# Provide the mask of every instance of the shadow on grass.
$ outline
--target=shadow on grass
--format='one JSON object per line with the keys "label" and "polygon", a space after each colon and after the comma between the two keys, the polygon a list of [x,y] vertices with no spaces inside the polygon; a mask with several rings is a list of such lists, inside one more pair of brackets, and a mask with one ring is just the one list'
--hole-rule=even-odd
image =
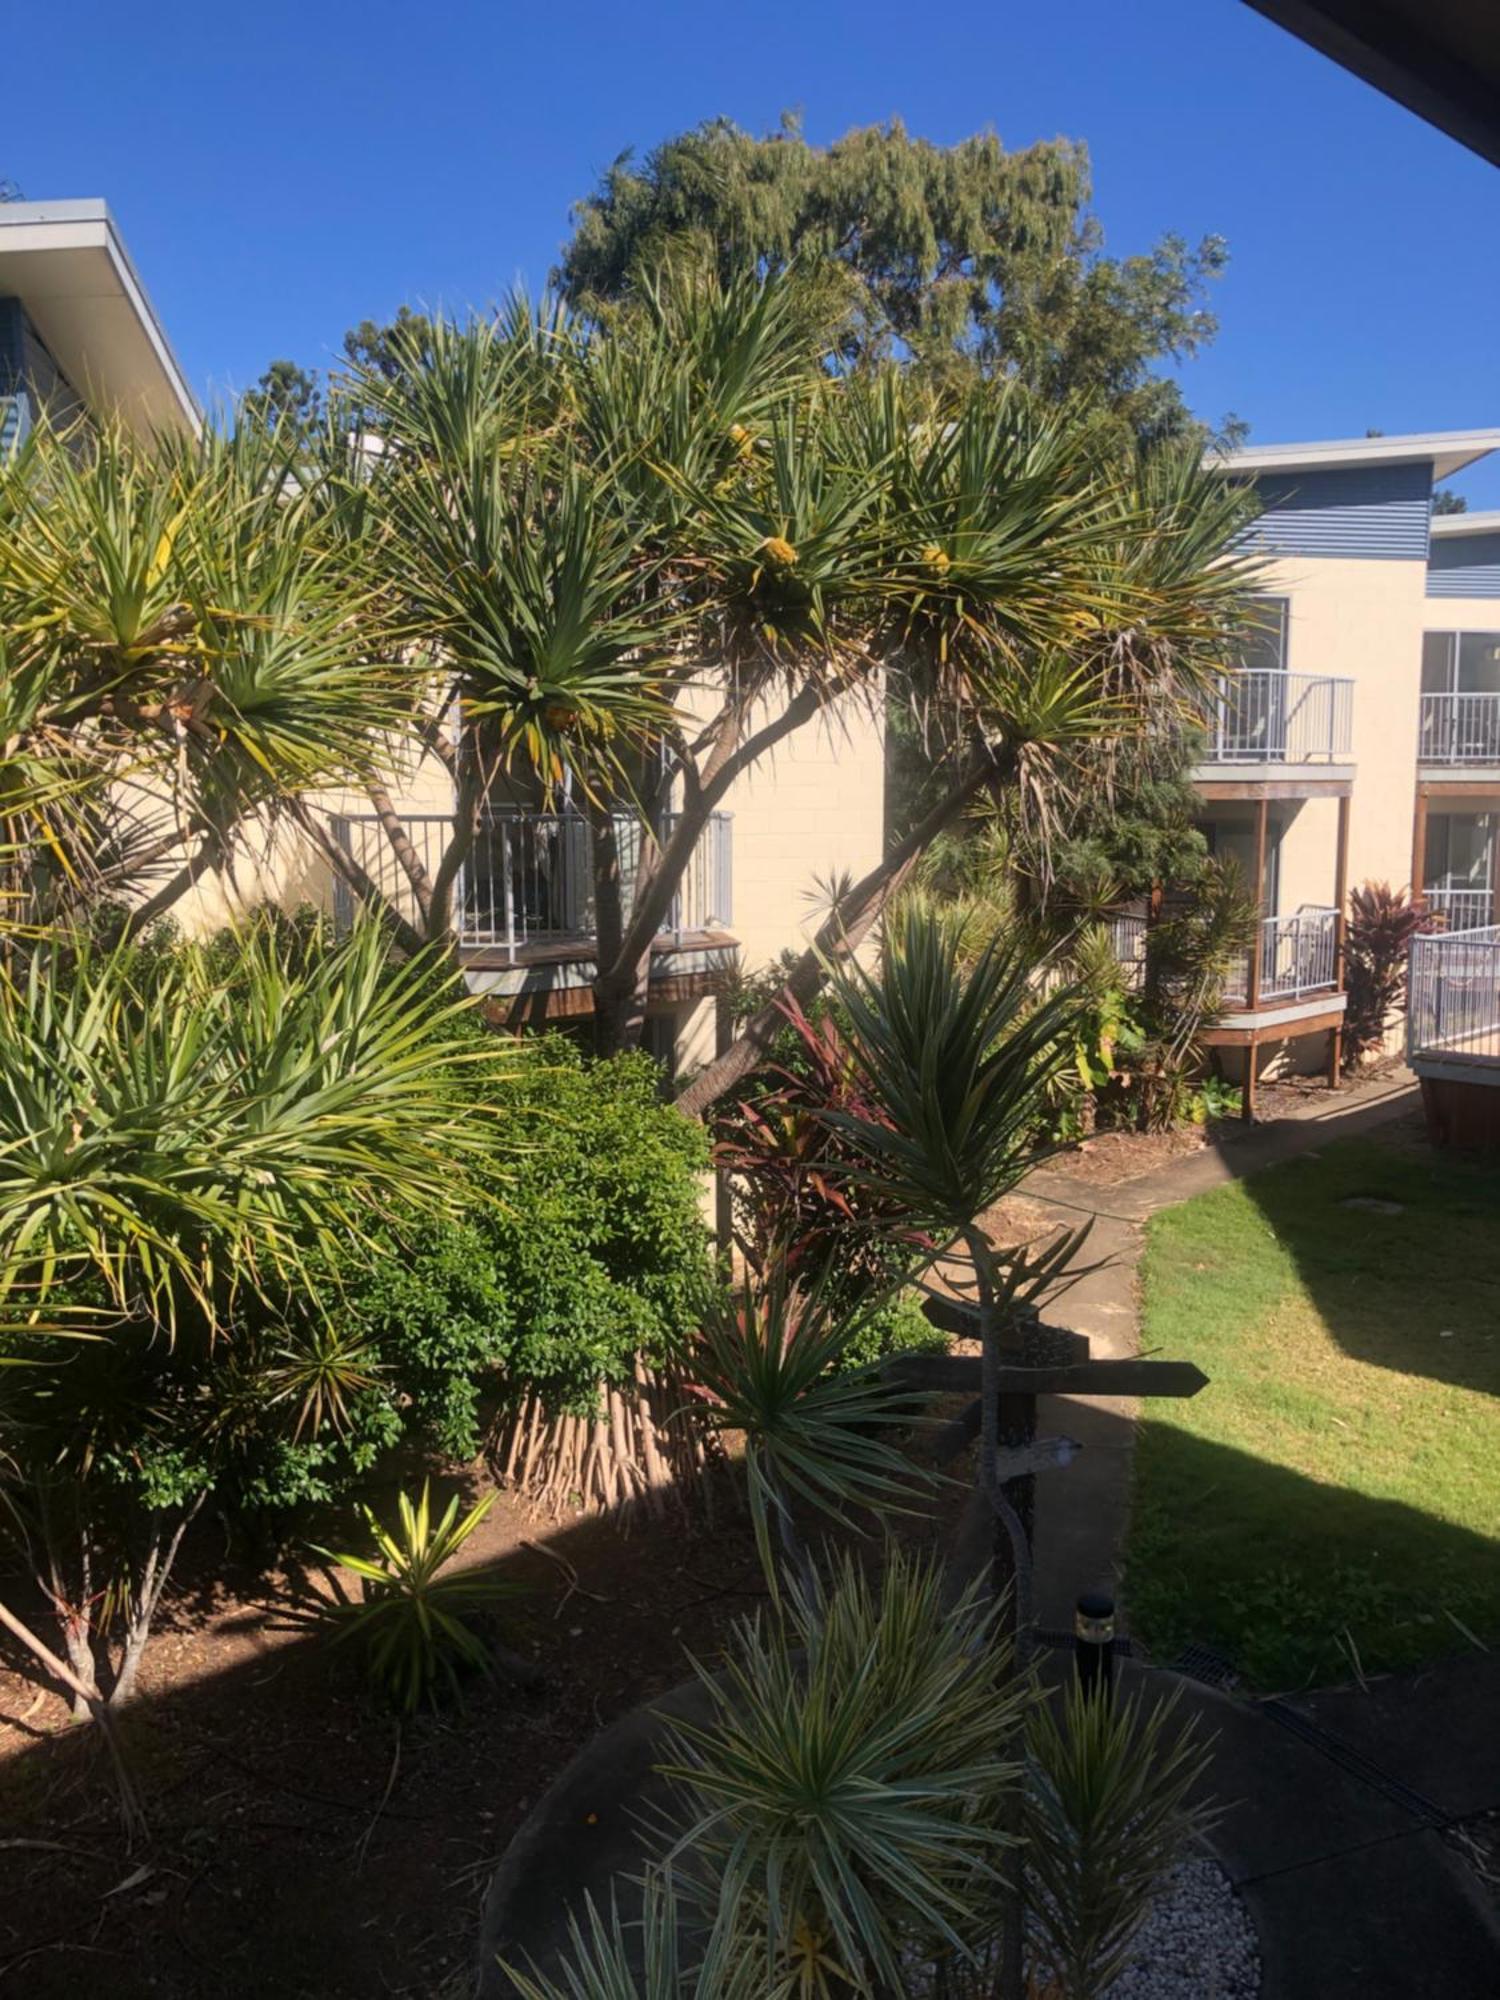
{"label": "shadow on grass", "polygon": [[1463,1629],[1485,1637],[1500,1630],[1500,1562],[1489,1538],[1409,1506],[1316,1480],[1148,1415],[1139,1427],[1125,1586],[1134,1630],[1143,1635],[1155,1659],[1170,1664],[1190,1643],[1206,1644],[1227,1657],[1261,1692],[1352,1681],[1360,1675],[1400,1669],[1472,1646]]}
{"label": "shadow on grass", "polygon": [[1500,1161],[1432,1150],[1409,1121],[1378,1135],[1338,1142],[1319,1152],[1254,1175],[1241,1184],[1337,1342],[1354,1359],[1404,1375],[1416,1375],[1500,1396]]}

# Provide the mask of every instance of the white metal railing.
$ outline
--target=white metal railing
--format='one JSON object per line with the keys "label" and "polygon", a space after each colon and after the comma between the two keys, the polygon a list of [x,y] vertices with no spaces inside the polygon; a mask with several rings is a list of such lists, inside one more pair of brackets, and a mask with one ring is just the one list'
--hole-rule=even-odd
{"label": "white metal railing", "polygon": [[1500,925],[1491,924],[1468,930],[1420,934],[1412,940],[1409,954],[1407,1008],[1407,1059],[1433,1056],[1470,1059],[1480,1063],[1500,1062]]}
{"label": "white metal railing", "polygon": [[1447,765],[1500,765],[1500,693],[1448,693],[1423,693],[1420,698],[1419,761]]}
{"label": "white metal railing", "polygon": [[[595,933],[593,832],[583,814],[504,807],[488,811],[474,846],[458,876],[453,897],[454,925],[461,947],[500,947],[513,958],[523,947],[586,941]],[[696,845],[660,932],[675,935],[727,926],[732,920],[732,815],[716,812]],[[381,895],[408,917],[416,916],[416,894],[382,820],[377,814],[330,815],[333,838],[367,875]],[[401,814],[398,827],[430,881],[453,835],[453,818],[440,814]],[[638,817],[614,814],[627,914],[643,833]],[[335,880],[335,922],[346,925],[353,913],[353,892],[341,877]],[[677,816],[666,816],[661,838],[669,838]]]}
{"label": "white metal railing", "polygon": [[1420,899],[1429,911],[1445,920],[1446,930],[1450,932],[1462,931],[1488,925],[1494,911],[1494,895],[1490,886],[1461,888],[1428,888],[1423,891]]}
{"label": "white metal railing", "polygon": [[1120,964],[1127,988],[1139,987],[1144,976],[1147,929],[1146,915],[1139,912],[1112,913],[1105,918],[1114,952]]}
{"label": "white metal railing", "polygon": [[[1262,919],[1258,938],[1259,968],[1258,1003],[1296,999],[1315,992],[1336,990],[1338,982],[1338,912],[1329,906],[1303,905],[1295,914]],[[1226,984],[1225,1000],[1247,1002],[1251,992],[1251,956],[1249,952]]]}
{"label": "white metal railing", "polygon": [[1220,676],[1202,719],[1207,734],[1204,762],[1242,764],[1327,762],[1349,755],[1352,743],[1353,680],[1345,678],[1294,674],[1272,669],[1254,669]]}

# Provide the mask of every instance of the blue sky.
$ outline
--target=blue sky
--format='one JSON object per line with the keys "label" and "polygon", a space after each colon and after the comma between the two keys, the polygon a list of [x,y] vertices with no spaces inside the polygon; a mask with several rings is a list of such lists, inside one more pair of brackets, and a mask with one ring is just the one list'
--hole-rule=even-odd
{"label": "blue sky", "polygon": [[[1086,139],[1093,155],[1097,209],[1114,252],[1142,251],[1164,231],[1226,236],[1233,260],[1214,297],[1222,335],[1184,374],[1189,401],[1210,420],[1234,410],[1261,441],[1500,423],[1500,174],[1233,0],[952,0],[940,7],[882,0],[760,0],[732,7],[679,0],[546,7],[503,0],[428,0],[426,7],[277,0],[138,8],[78,0],[34,85],[10,79],[0,167],[30,197],[107,197],[188,372],[205,397],[244,387],[274,355],[326,364],[350,323],[412,303],[483,306],[519,278],[540,284],[566,232],[569,208],[614,156],[720,112],[758,130],[796,106],[815,141],[894,115],[938,142],[990,126],[1011,146],[1061,134]],[[1500,463],[1461,481],[1472,505],[1500,505]]]}

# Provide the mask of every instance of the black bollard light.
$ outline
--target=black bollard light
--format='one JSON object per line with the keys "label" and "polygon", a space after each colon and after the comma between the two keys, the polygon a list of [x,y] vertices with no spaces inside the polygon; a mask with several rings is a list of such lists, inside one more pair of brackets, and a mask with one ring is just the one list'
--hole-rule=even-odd
{"label": "black bollard light", "polygon": [[1115,1601],[1107,1594],[1090,1592],[1078,1597],[1075,1610],[1075,1662],[1080,1685],[1086,1694],[1108,1693],[1113,1683],[1114,1661]]}

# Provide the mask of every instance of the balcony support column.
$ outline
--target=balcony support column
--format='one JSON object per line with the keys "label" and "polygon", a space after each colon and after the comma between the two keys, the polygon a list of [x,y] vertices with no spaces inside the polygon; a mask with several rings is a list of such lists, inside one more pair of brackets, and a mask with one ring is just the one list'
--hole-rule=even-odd
{"label": "balcony support column", "polygon": [[[1350,810],[1350,797],[1346,794],[1339,797],[1336,843],[1334,956],[1334,989],[1341,994],[1345,989],[1346,943],[1346,907],[1348,891],[1348,849]],[[1343,1031],[1341,1022],[1330,1031],[1328,1083],[1331,1090],[1338,1087],[1341,1073]]]}
{"label": "balcony support column", "polygon": [[1247,986],[1247,1006],[1253,1012],[1260,1003],[1263,932],[1261,927],[1267,915],[1266,868],[1268,837],[1268,800],[1262,797],[1256,801],[1255,835],[1254,894],[1257,917],[1257,929],[1251,956]]}
{"label": "balcony support column", "polygon": [[1415,800],[1412,862],[1411,869],[1411,896],[1413,902],[1423,902],[1425,894],[1425,858],[1427,834],[1428,798],[1419,778]]}

